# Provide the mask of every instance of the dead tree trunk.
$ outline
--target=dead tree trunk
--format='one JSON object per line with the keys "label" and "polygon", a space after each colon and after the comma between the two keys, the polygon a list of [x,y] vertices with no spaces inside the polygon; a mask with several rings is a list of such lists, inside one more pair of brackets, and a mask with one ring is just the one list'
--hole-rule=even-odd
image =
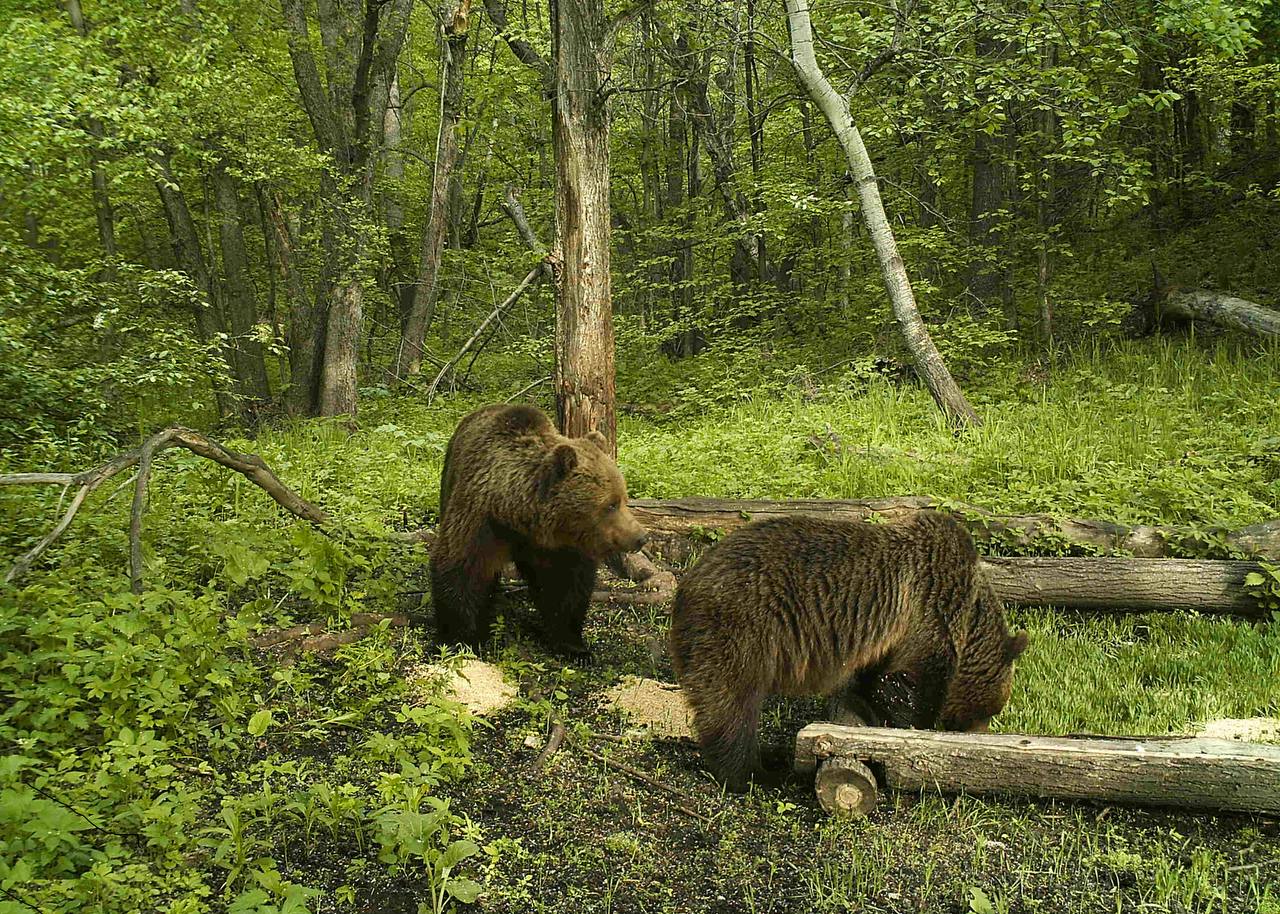
{"label": "dead tree trunk", "polygon": [[974,734],[854,727],[818,723],[805,727],[797,736],[795,767],[800,773],[812,772],[826,759],[851,759],[865,762],[882,774],[882,782],[894,789],[1051,797],[1275,815],[1280,812],[1280,746],[1213,739],[1066,738],[1009,734]]}
{"label": "dead tree trunk", "polygon": [[1245,585],[1247,574],[1261,572],[1261,567],[1254,562],[1171,559],[1101,558],[984,557],[983,563],[999,598],[1010,604],[1127,612],[1186,610],[1261,618],[1269,615]]}
{"label": "dead tree trunk", "polygon": [[458,126],[461,120],[469,17],[471,0],[459,1],[442,9],[443,23],[439,38],[440,76],[439,123],[428,220],[417,277],[402,344],[401,367],[405,375],[416,375],[421,369],[423,345],[433,320],[439,293],[439,277],[449,219],[449,192],[459,157]]}
{"label": "dead tree trunk", "polygon": [[552,50],[555,90],[552,107],[553,137],[556,171],[556,237],[552,259],[559,264],[556,278],[557,300],[555,385],[558,426],[563,434],[576,437],[598,429],[616,454],[615,378],[610,265],[609,124],[606,83],[609,77],[606,22],[601,0],[551,0]]}
{"label": "dead tree trunk", "polygon": [[[687,560],[698,536],[721,535],[751,521],[780,517],[805,516],[855,521],[879,518],[895,521],[920,511],[946,511],[965,524],[976,540],[1023,550],[1046,546],[1060,551],[1065,546],[1105,552],[1123,551],[1137,557],[1154,558],[1174,556],[1188,544],[1201,542],[1203,533],[1167,526],[1129,526],[1101,520],[1060,518],[1044,515],[999,515],[975,506],[956,503],[941,504],[927,497],[909,496],[866,500],[791,500],[787,501],[695,498],[681,499],[634,499],[628,503],[648,532],[651,545],[676,562]],[[1214,531],[1224,545],[1268,561],[1280,561],[1280,518],[1232,531]]]}
{"label": "dead tree trunk", "polygon": [[870,158],[857,128],[852,124],[848,102],[836,92],[823,74],[817,62],[807,0],[786,0],[793,65],[800,81],[814,102],[823,112],[843,148],[860,197],[862,214],[878,257],[895,314],[918,371],[938,404],[950,421],[959,426],[979,426],[982,422],[954,380],[933,343],[920,316],[906,271],[884,209]]}
{"label": "dead tree trunk", "polygon": [[1161,318],[1179,321],[1199,320],[1250,333],[1276,337],[1280,337],[1280,312],[1240,298],[1205,290],[1188,291],[1174,291],[1165,300],[1161,309]]}

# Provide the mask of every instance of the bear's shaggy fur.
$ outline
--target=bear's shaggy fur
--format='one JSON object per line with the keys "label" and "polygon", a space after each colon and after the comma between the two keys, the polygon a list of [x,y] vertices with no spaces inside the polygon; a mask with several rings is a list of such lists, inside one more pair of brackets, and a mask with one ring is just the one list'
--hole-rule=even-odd
{"label": "bear's shaggy fur", "polygon": [[513,561],[526,582],[552,646],[568,653],[583,653],[582,626],[595,583],[598,563],[612,554],[638,550],[645,542],[644,531],[627,507],[625,483],[599,432],[575,440],[560,436],[545,415],[532,406],[494,405],[481,408],[462,420],[448,444],[442,473],[439,529],[431,564],[432,596],[440,640],[477,647],[488,639],[494,618],[493,597],[499,575],[508,561]]}
{"label": "bear's shaggy fur", "polygon": [[757,733],[761,703],[770,694],[839,696],[846,709],[865,719],[868,704],[878,720],[894,725],[957,730],[980,729],[1009,701],[1013,660],[1026,648],[1026,634],[1010,635],[1001,606],[982,573],[972,539],[962,526],[945,515],[922,513],[897,524],[875,524],[804,518],[775,519],[746,525],[715,546],[681,580],[675,598],[670,638],[674,668],[690,703],[706,765],[729,788],[740,791],[759,768]]}

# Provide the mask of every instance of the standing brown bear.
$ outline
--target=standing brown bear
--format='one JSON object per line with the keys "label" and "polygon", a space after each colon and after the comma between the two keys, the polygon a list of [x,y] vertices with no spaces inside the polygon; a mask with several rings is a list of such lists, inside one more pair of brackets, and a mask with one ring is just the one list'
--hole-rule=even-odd
{"label": "standing brown bear", "polygon": [[458,425],[447,447],[442,474],[439,533],[432,555],[431,581],[438,633],[442,641],[479,647],[489,636],[494,619],[493,593],[502,569],[512,559],[528,585],[530,595],[544,623],[546,636],[554,647],[572,655],[586,652],[581,632],[600,561],[613,554],[638,550],[645,542],[645,533],[627,507],[625,482],[598,431],[577,439],[562,438],[540,410],[522,405],[490,405],[473,412]]}
{"label": "standing brown bear", "polygon": [[773,519],[742,527],[709,551],[679,584],[674,603],[671,640],[674,668],[690,703],[705,762],[726,787],[739,792],[759,769],[757,734],[761,704],[769,694],[838,696],[847,709],[864,714],[865,703],[888,725],[955,730],[983,729],[1009,700],[1013,662],[1027,646],[1027,634],[1010,635],[1001,606],[982,573],[972,539],[962,525],[944,515],[923,512],[906,521],[887,525],[804,518]]}

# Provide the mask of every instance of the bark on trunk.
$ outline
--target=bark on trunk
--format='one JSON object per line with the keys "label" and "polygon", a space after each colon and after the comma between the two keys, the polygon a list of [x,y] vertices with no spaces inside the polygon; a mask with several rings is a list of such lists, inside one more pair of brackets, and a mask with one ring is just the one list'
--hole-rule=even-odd
{"label": "bark on trunk", "polygon": [[439,37],[440,82],[439,123],[428,220],[417,278],[404,334],[400,368],[406,376],[420,373],[426,335],[432,323],[438,298],[440,270],[449,222],[449,200],[454,171],[459,159],[458,127],[462,113],[468,20],[472,0],[461,0],[443,10],[444,25]]}
{"label": "bark on trunk", "polygon": [[556,277],[557,301],[555,386],[558,424],[563,435],[580,436],[594,429],[602,433],[616,455],[615,379],[610,267],[609,122],[605,85],[609,72],[602,0],[552,0],[552,44],[555,91],[552,108],[553,142],[556,164],[556,240],[553,258],[560,266]]}
{"label": "bark on trunk", "polygon": [[792,61],[800,81],[814,102],[823,112],[845,151],[848,164],[858,190],[863,217],[878,257],[895,314],[918,371],[938,404],[953,423],[960,426],[979,426],[982,422],[954,380],[933,343],[921,319],[902,259],[885,212],[870,159],[859,132],[852,122],[847,101],[837,94],[820,70],[814,51],[812,30],[807,0],[786,0],[791,43]]}
{"label": "bark on trunk", "polygon": [[[691,554],[694,538],[709,531],[721,535],[751,521],[790,516],[808,516],[861,522],[874,517],[890,520],[901,519],[919,511],[945,510],[966,525],[978,542],[995,542],[1012,549],[1080,547],[1104,551],[1125,551],[1139,558],[1173,557],[1186,544],[1200,542],[1204,533],[1167,526],[1128,526],[1100,520],[1055,518],[1047,515],[999,515],[971,505],[938,502],[927,497],[911,496],[864,500],[799,500],[779,501],[694,498],[670,500],[656,499],[631,499],[629,505],[648,532],[651,544],[675,561],[684,561]],[[1280,519],[1229,531],[1215,531],[1225,545],[1268,561],[1280,561]]]}
{"label": "bark on trunk", "polygon": [[818,723],[805,727],[797,736],[795,770],[810,773],[825,759],[846,758],[869,763],[892,789],[1051,797],[1276,815],[1280,810],[1280,746],[1211,739],[1067,738],[1010,734],[976,734],[852,727]]}
{"label": "bark on trunk", "polygon": [[286,399],[288,411],[293,415],[310,415],[316,411],[316,378],[315,311],[309,292],[296,264],[294,233],[290,231],[278,198],[272,194],[269,205],[269,213],[275,236],[274,248],[280,272],[285,282],[289,302],[287,336],[289,368],[289,386]]}
{"label": "bark on trunk", "polygon": [[359,276],[352,276],[335,285],[327,308],[318,402],[319,414],[323,416],[355,415],[357,411],[357,365],[359,354],[359,338],[363,317],[363,285]]}
{"label": "bark on trunk", "polygon": [[[737,169],[734,156],[732,131],[712,107],[707,82],[707,70],[700,64],[685,35],[680,35],[676,40],[672,59],[673,65],[683,76],[688,115],[708,153],[726,221],[735,226],[731,262],[731,277],[736,287],[747,286],[760,259],[757,236],[744,230],[751,214],[749,204],[737,188]],[[730,75],[726,75],[725,84],[730,84]]]}
{"label": "bark on trunk", "polygon": [[[1002,301],[1005,295],[1005,271],[1002,266],[1000,213],[1005,204],[1004,170],[1001,135],[976,128],[973,140],[973,174],[970,219],[970,239],[973,246],[975,258],[970,267],[969,284],[973,312],[985,315],[995,302]],[[980,19],[975,40],[975,54],[990,67],[998,66],[1004,51],[1004,42],[997,40]]]}
{"label": "bark on trunk", "polygon": [[219,239],[223,266],[225,305],[231,333],[234,365],[243,407],[249,411],[271,399],[263,347],[257,337],[256,328],[258,321],[256,295],[249,278],[249,263],[242,230],[242,215],[236,183],[223,167],[217,166],[212,175],[219,218]]}
{"label": "bark on trunk", "polygon": [[331,221],[322,229],[326,256],[326,314],[323,319],[324,345],[316,345],[321,365],[317,402],[321,415],[355,414],[357,403],[357,368],[363,307],[363,276],[368,224],[375,220],[372,189],[374,167],[381,150],[388,98],[413,7],[413,0],[387,0],[383,3],[361,3],[356,0],[321,2],[317,8],[317,20],[326,57],[325,81],[314,55],[306,4],[301,0],[282,0],[281,7],[295,80],[319,150],[330,159],[331,167],[320,183]]}

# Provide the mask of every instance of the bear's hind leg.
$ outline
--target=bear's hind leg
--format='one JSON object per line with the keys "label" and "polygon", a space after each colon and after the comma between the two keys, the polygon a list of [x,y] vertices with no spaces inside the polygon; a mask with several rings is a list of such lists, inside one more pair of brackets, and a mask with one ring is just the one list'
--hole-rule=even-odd
{"label": "bear's hind leg", "polygon": [[[463,644],[478,650],[489,637],[494,620],[494,592],[501,572],[510,551],[486,524],[470,541],[461,560],[439,561],[433,558],[431,566],[432,596],[436,617],[438,640],[442,643]],[[437,544],[437,555],[447,554],[450,550],[441,549]]]}
{"label": "bear's hind leg", "polygon": [[744,793],[752,779],[762,772],[758,739],[759,717],[764,695],[755,695],[744,698],[723,694],[709,700],[690,697],[695,710],[694,725],[698,734],[704,762],[715,777],[729,792]]}

